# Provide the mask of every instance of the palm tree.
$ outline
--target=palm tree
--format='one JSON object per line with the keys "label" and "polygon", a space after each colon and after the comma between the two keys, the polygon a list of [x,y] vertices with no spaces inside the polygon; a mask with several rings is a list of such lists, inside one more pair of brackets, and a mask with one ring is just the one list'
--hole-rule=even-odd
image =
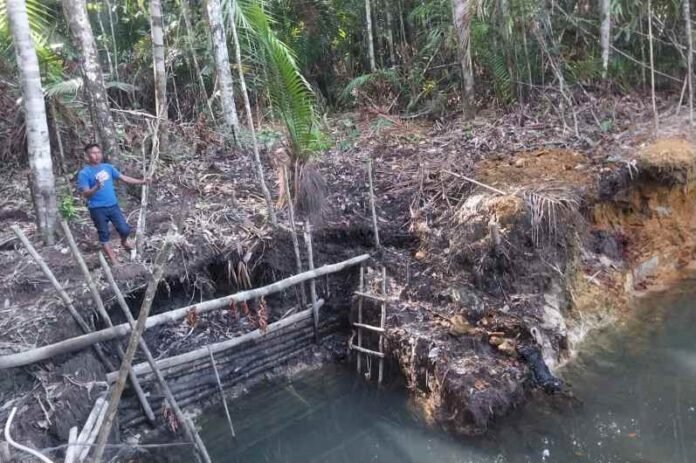
{"label": "palm tree", "polygon": [[96,130],[104,152],[107,158],[114,162],[118,157],[119,153],[115,127],[111,114],[101,68],[98,59],[96,44],[87,12],[85,0],[62,0],[63,11],[68,24],[73,45],[77,48],[81,58],[81,67],[84,84],[95,119]]}
{"label": "palm tree", "polygon": [[7,13],[12,34],[21,83],[25,116],[28,155],[31,171],[31,185],[37,220],[37,225],[45,243],[49,246],[53,244],[57,211],[55,185],[51,155],[49,135],[38,60],[33,44],[24,0],[7,0]]}

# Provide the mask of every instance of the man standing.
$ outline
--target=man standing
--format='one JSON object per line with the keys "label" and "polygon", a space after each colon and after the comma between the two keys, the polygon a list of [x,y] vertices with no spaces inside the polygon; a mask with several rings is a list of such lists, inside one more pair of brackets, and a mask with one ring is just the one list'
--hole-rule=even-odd
{"label": "man standing", "polygon": [[128,251],[133,250],[128,241],[130,229],[118,204],[113,181],[120,180],[131,185],[141,185],[149,182],[150,178],[140,179],[133,178],[120,173],[115,167],[110,164],[102,162],[103,158],[101,149],[98,144],[88,144],[85,148],[85,158],[87,165],[79,172],[77,184],[79,190],[86,199],[90,215],[96,227],[100,243],[104,252],[112,264],[118,263],[109,242],[110,238],[109,221],[113,224],[120,236],[122,246]]}

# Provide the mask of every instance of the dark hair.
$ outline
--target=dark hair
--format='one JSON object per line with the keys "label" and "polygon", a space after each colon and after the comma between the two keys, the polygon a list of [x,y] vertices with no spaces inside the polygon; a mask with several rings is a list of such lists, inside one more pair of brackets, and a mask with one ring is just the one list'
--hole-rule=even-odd
{"label": "dark hair", "polygon": [[86,153],[90,151],[91,149],[96,147],[101,149],[100,145],[96,143],[89,143],[91,144],[87,144],[84,148],[84,152]]}

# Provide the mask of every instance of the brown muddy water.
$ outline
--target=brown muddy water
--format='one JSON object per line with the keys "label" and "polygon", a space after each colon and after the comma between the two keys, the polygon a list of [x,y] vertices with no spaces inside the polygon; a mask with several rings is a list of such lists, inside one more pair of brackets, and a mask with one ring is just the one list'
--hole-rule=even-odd
{"label": "brown muddy water", "polygon": [[[483,438],[456,437],[425,425],[410,406],[406,391],[397,381],[380,390],[357,376],[352,368],[331,366],[299,376],[288,382],[264,385],[230,404],[237,437],[231,437],[222,407],[209,408],[198,421],[202,436],[214,461],[254,463],[287,462],[356,462],[415,463],[425,462],[518,463],[544,462],[577,463],[696,463],[696,279],[688,279],[664,293],[651,295],[637,302],[630,319],[623,324],[590,334],[577,357],[558,373],[570,384],[580,404],[536,394],[527,404],[506,418]],[[167,457],[169,461],[193,461],[182,451]]]}

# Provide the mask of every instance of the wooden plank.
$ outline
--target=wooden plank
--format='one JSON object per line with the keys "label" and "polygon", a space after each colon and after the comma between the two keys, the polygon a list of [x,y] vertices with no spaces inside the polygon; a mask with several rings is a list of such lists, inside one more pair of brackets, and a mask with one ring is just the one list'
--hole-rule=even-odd
{"label": "wooden plank", "polygon": [[384,333],[386,329],[370,325],[359,323],[353,323],[353,326],[360,328],[367,329],[367,330],[379,333]]}

